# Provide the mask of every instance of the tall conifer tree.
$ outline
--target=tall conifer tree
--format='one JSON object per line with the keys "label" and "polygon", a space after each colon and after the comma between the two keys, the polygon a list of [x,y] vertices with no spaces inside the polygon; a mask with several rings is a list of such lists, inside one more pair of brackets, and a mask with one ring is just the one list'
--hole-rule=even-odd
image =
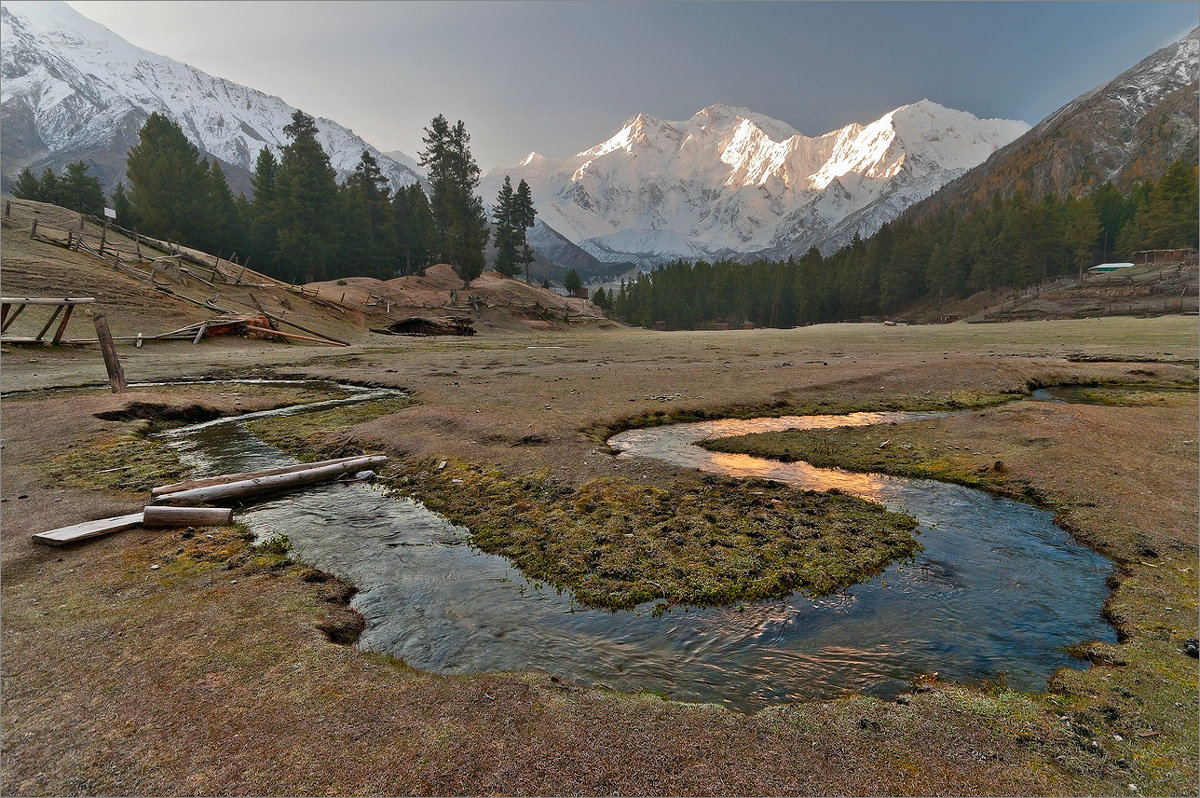
{"label": "tall conifer tree", "polygon": [[167,117],[156,112],[151,114],[140,130],[138,143],[129,152],[126,172],[130,183],[129,198],[133,211],[142,226],[142,232],[180,242],[193,242],[202,217],[209,185],[207,167],[200,162],[199,149],[186,138],[179,126]]}
{"label": "tall conifer tree", "polygon": [[484,252],[489,232],[482,199],[474,194],[479,182],[480,171],[469,150],[470,137],[460,119],[452,129],[443,115],[438,115],[426,129],[423,139],[426,148],[420,155],[420,165],[427,167],[432,194],[430,201],[433,223],[435,253],[453,265],[466,286],[481,273],[485,262]]}
{"label": "tall conifer tree", "polygon": [[533,259],[533,249],[528,245],[526,233],[528,228],[532,228],[535,223],[536,212],[533,202],[531,189],[524,179],[520,179],[517,189],[514,202],[514,227],[517,232],[517,244],[518,254],[523,265],[527,284],[530,280],[529,266]]}
{"label": "tall conifer tree", "polygon": [[506,175],[497,197],[496,204],[493,210],[494,238],[497,251],[496,258],[496,270],[507,277],[513,277],[518,258],[517,237],[515,213],[515,197],[510,177]]}
{"label": "tall conifer tree", "polygon": [[338,190],[335,173],[328,155],[317,140],[318,130],[314,118],[298,110],[292,115],[292,122],[283,129],[290,141],[283,149],[277,184],[276,212],[280,260],[287,274],[304,281],[326,279],[329,261],[338,244],[337,207]]}

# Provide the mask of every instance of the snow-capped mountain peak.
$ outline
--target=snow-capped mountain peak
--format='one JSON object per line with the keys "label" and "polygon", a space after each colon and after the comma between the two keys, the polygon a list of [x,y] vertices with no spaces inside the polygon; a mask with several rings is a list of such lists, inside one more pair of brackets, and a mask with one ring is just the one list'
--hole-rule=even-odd
{"label": "snow-capped mountain peak", "polygon": [[[507,174],[530,183],[539,202],[539,217],[603,261],[631,260],[647,265],[678,257],[709,257],[815,245],[830,249],[849,241],[855,232],[867,236],[910,204],[928,195],[1028,129],[1023,121],[983,119],[924,100],[894,110],[868,125],[853,124],[817,137],[806,137],[787,124],[743,108],[714,103],[682,121],[665,121],[641,112],[605,141],[568,159],[528,158],[513,168],[492,171],[485,179],[485,191]],[[840,222],[855,214],[854,230],[837,228]],[[862,214],[871,205],[876,212]]]}
{"label": "snow-capped mountain peak", "polygon": [[[0,75],[3,79],[1,132],[6,184],[23,167],[57,167],[84,155],[97,167],[103,181],[110,185],[123,175],[125,157],[145,119],[154,111],[172,118],[205,155],[215,157],[228,166],[248,174],[264,146],[277,151],[287,142],[283,130],[296,109],[280,99],[202,72],[189,66],[133,45],[61,2],[6,0],[0,6]],[[317,117],[318,136],[335,169],[345,175],[354,169],[364,150],[371,153],[394,186],[413,183],[418,175],[331,120]]]}

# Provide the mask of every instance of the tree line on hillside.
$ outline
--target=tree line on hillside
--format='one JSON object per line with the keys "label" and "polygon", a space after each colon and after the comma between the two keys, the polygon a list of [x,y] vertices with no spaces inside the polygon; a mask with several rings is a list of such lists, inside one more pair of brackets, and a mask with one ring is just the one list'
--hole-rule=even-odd
{"label": "tree line on hillside", "polygon": [[[339,185],[328,154],[318,142],[315,119],[297,110],[283,132],[288,140],[277,157],[268,147],[259,153],[251,179],[253,198],[235,197],[218,162],[203,158],[178,125],[162,114],[152,113],[139,132],[139,142],[129,151],[125,182],[118,184],[112,196],[117,225],[209,252],[233,255],[262,273],[295,283],[352,276],[392,277],[415,273],[436,262],[450,262],[467,284],[482,272],[490,230],[482,199],[475,195],[481,173],[469,150],[470,137],[461,121],[452,127],[441,114],[425,129],[420,164],[428,168],[429,196],[417,182],[392,192],[376,160],[365,150],[353,172]],[[48,169],[39,180],[25,169],[14,183],[14,196],[49,202],[96,215],[103,213],[104,197],[98,179],[87,177],[85,164],[71,164],[61,178]],[[533,260],[524,235],[536,215],[529,186],[522,180],[515,192],[507,176],[494,216],[497,227],[498,269],[511,277],[517,264]]]}
{"label": "tree line on hillside", "polygon": [[82,160],[67,165],[61,175],[56,175],[51,168],[46,168],[38,178],[28,167],[21,170],[12,187],[12,196],[58,205],[81,213],[102,216],[105,205],[105,196],[99,178],[87,174],[88,166]]}
{"label": "tree line on hillside", "polygon": [[798,259],[741,263],[727,260],[670,263],[621,286],[618,292],[603,298],[616,315],[640,327],[663,323],[668,329],[692,329],[715,322],[781,327],[890,315],[923,298],[943,303],[978,291],[1006,287],[1019,289],[1060,276],[1078,276],[1093,264],[1147,249],[1197,248],[1198,210],[1197,168],[1177,161],[1158,179],[1137,184],[1125,195],[1109,183],[1086,197],[1061,199],[1050,195],[1035,203],[1018,193],[1007,199],[994,198],[989,205],[951,208],[918,223],[904,217],[885,225],[867,241],[860,239],[826,257],[814,248]]}

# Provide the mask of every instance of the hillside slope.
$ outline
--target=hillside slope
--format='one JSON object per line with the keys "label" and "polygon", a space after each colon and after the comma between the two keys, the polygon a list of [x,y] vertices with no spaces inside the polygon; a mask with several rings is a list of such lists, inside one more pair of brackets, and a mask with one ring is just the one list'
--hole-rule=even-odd
{"label": "hillside slope", "polygon": [[1109,82],[1068,103],[982,164],[907,211],[912,218],[923,218],[956,203],[987,202],[995,193],[1007,198],[1019,190],[1034,200],[1046,195],[1073,196],[1087,195],[1109,180],[1123,190],[1133,182],[1161,176],[1172,162],[1180,159],[1196,164],[1200,123],[1197,88],[1200,71],[1200,27],[1177,42],[1159,50]]}
{"label": "hillside slope", "polygon": [[[283,333],[314,337],[324,336],[353,344],[379,337],[373,331],[416,316],[436,321],[466,317],[480,334],[506,330],[566,330],[574,325],[611,324],[595,305],[489,272],[476,279],[467,290],[449,265],[432,266],[423,276],[414,275],[387,281],[359,277],[295,287],[199,250],[180,249],[142,237],[141,243],[111,228],[105,236],[99,222],[51,204],[7,198],[0,247],[0,279],[7,297],[95,297],[96,304],[82,306],[69,322],[64,340],[96,340],[92,317],[98,312],[106,313],[112,334],[121,342],[132,343],[139,333],[146,339],[222,317],[268,315]],[[6,338],[35,336],[46,316],[31,310],[17,318],[5,332]],[[321,344],[301,338],[289,338],[286,342],[307,347]],[[69,249],[64,244],[82,237],[88,248]],[[98,248],[104,236],[104,259],[86,250]],[[113,266],[114,253],[121,258],[120,268]],[[31,236],[35,219],[38,237]]]}

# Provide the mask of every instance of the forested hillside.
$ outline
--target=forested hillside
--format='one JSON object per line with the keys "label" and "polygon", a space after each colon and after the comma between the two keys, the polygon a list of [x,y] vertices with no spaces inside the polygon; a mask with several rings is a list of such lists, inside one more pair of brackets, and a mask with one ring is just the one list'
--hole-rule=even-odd
{"label": "forested hillside", "polygon": [[621,287],[613,303],[614,313],[634,324],[648,326],[662,322],[669,329],[687,329],[718,322],[784,327],[889,314],[920,298],[947,300],[998,287],[1022,288],[1052,277],[1078,274],[1094,264],[1147,249],[1196,248],[1198,208],[1197,168],[1179,161],[1158,180],[1139,183],[1124,193],[1108,183],[1090,197],[1062,200],[1049,196],[1034,202],[1019,193],[986,204],[950,208],[917,223],[904,218],[884,227],[867,242],[859,240],[825,258],[814,247],[801,258],[745,264],[727,261],[670,264]]}

